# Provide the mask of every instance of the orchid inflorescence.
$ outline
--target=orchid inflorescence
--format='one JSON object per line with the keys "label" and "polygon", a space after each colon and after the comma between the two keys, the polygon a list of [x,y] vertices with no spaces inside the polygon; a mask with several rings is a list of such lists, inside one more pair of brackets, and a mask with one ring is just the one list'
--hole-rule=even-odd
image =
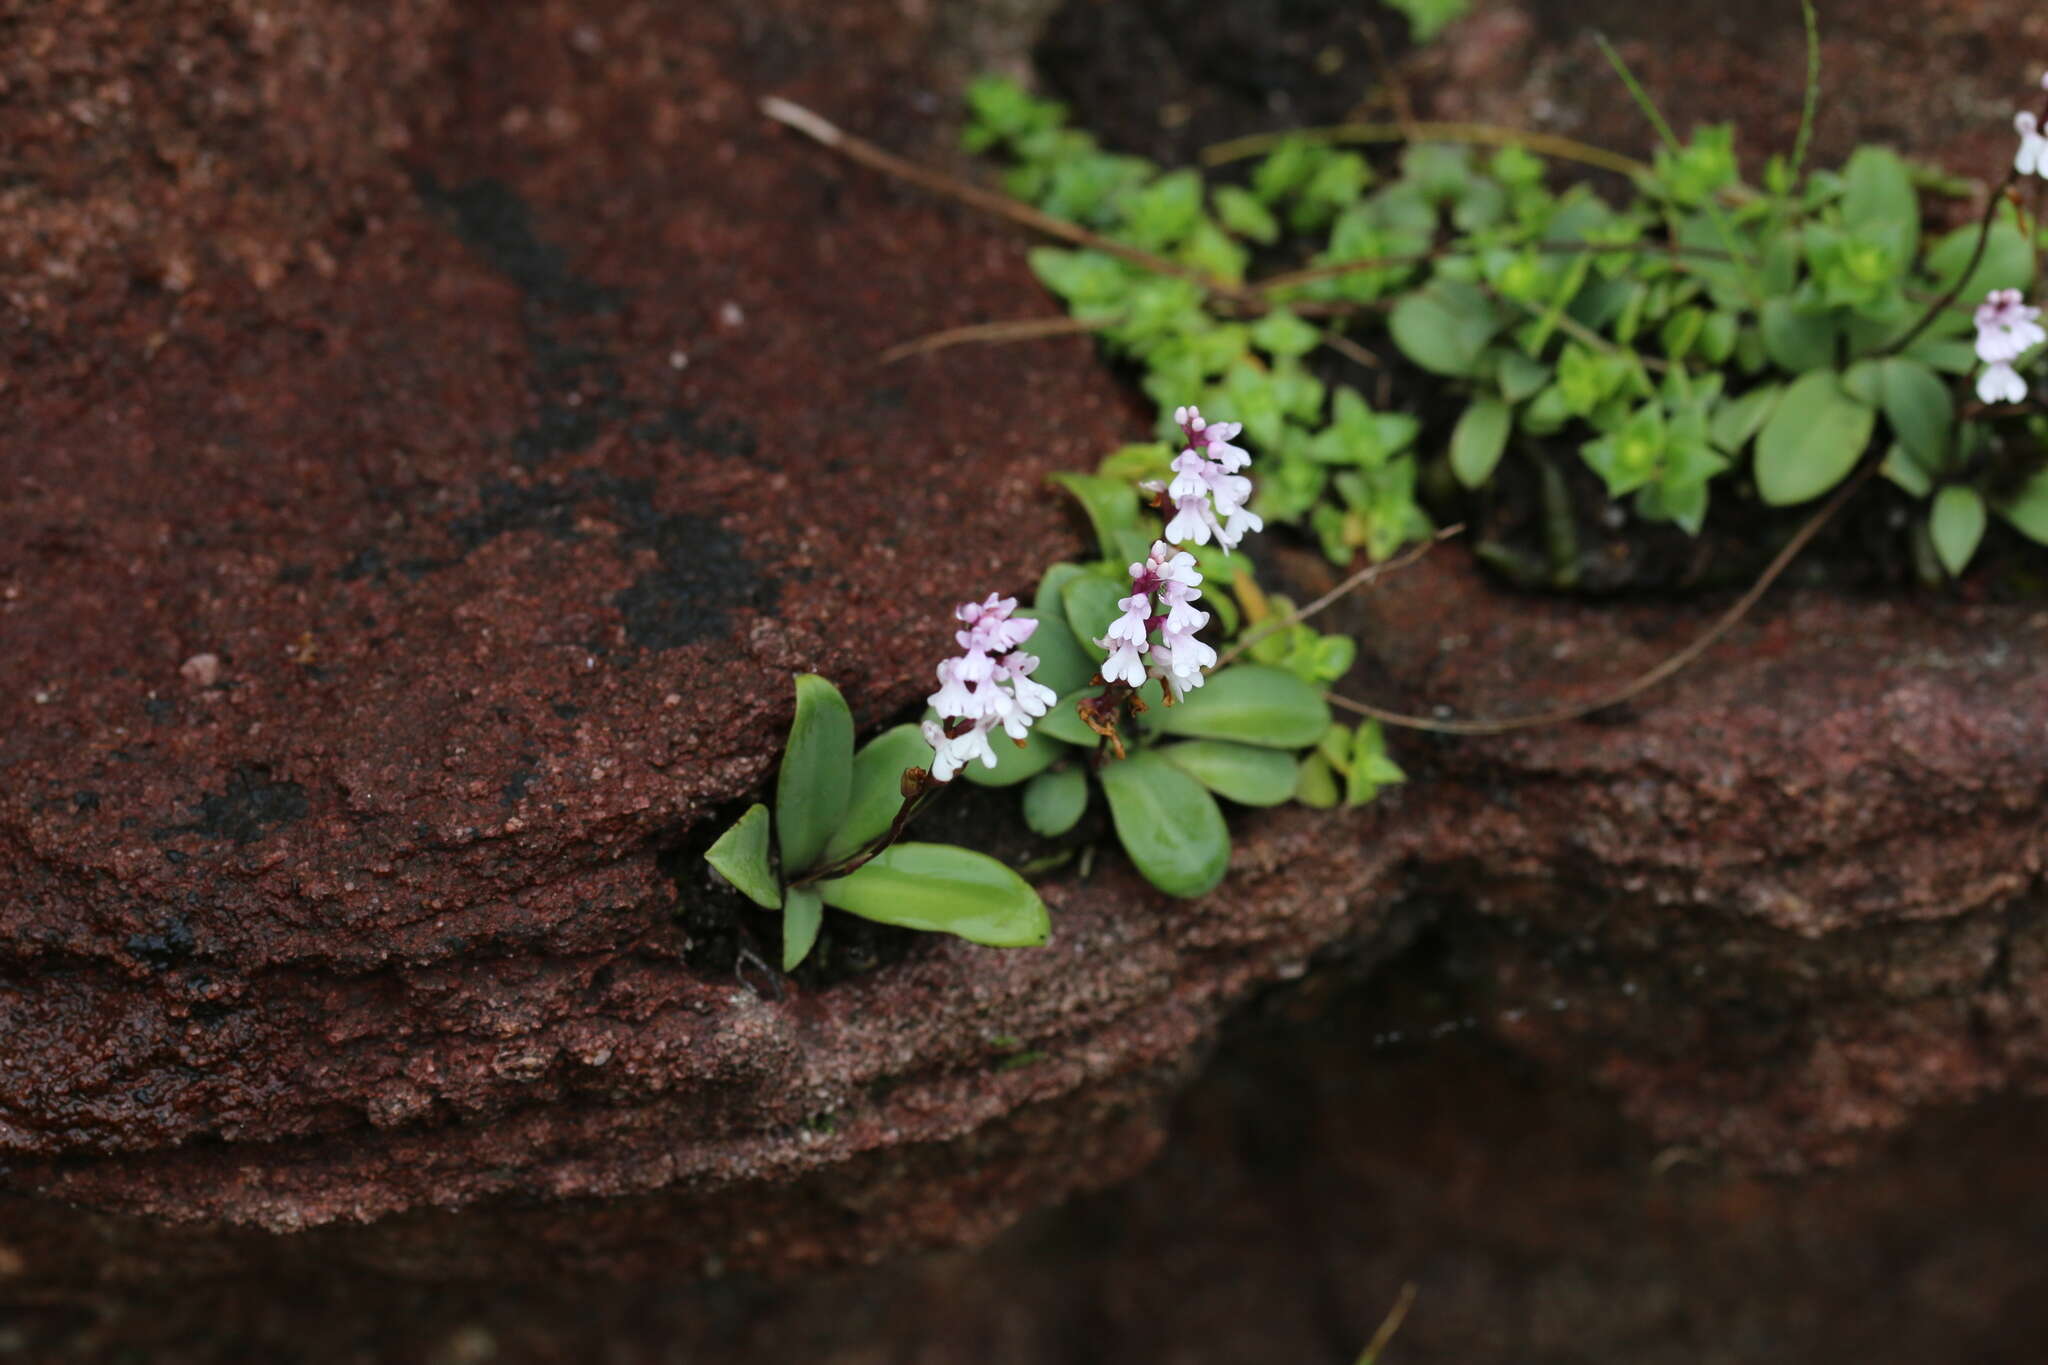
{"label": "orchid inflorescence", "polygon": [[[1253,482],[1242,473],[1252,456],[1233,441],[1243,428],[1236,422],[1207,423],[1196,407],[1181,407],[1174,418],[1188,444],[1172,464],[1173,482],[1148,487],[1175,511],[1144,561],[1129,564],[1132,592],[1117,603],[1121,613],[1093,643],[1108,652],[1098,679],[1136,691],[1152,678],[1160,678],[1173,702],[1201,685],[1218,656],[1197,634],[1210,622],[1210,614],[1196,606],[1203,578],[1191,553],[1177,548],[1180,544],[1206,545],[1213,537],[1226,553],[1264,523],[1248,508]],[[947,782],[971,760],[993,769],[998,762],[988,737],[999,724],[1013,741],[1023,744],[1031,724],[1055,702],[1055,693],[1029,677],[1040,660],[1020,650],[1038,621],[1013,617],[1017,601],[992,594],[983,601],[962,604],[954,613],[966,628],[955,633],[963,654],[937,665],[940,687],[927,700],[940,719],[925,721],[922,732],[935,753],[929,774],[935,781]]]}
{"label": "orchid inflorescence", "polygon": [[954,614],[965,627],[954,635],[963,653],[936,666],[941,688],[928,699],[931,706],[954,725],[925,721],[922,732],[935,751],[930,775],[940,782],[947,781],[970,760],[977,759],[992,769],[997,761],[987,736],[999,724],[1012,740],[1022,743],[1033,720],[1043,715],[1056,698],[1054,692],[1030,678],[1040,659],[1019,649],[1039,625],[1035,619],[1013,617],[1018,600],[991,594],[981,602],[962,603]]}

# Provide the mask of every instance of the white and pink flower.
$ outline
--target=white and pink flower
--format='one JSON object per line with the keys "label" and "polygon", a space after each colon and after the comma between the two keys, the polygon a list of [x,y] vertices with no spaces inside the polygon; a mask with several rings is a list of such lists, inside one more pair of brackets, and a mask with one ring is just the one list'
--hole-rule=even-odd
{"label": "white and pink flower", "polygon": [[2026,352],[2048,340],[2048,332],[2040,324],[2041,308],[2027,305],[2018,289],[1992,290],[1973,314],[1976,328],[1975,351],[1986,367],[1976,383],[1979,400],[1988,403],[2020,402],[2027,396],[2027,385],[2012,364]]}
{"label": "white and pink flower", "polygon": [[999,725],[1012,740],[1022,743],[1033,720],[1043,716],[1056,699],[1054,692],[1030,677],[1040,660],[1019,648],[1037,628],[1037,620],[1013,617],[1017,600],[992,594],[982,601],[961,604],[954,615],[965,627],[954,635],[963,654],[940,662],[936,670],[940,688],[927,699],[942,721],[925,721],[922,734],[935,751],[930,773],[939,781],[948,781],[967,763],[975,760],[992,769],[998,763],[988,737]]}
{"label": "white and pink flower", "polygon": [[1251,480],[1237,472],[1250,464],[1250,454],[1232,441],[1242,430],[1241,424],[1232,422],[1207,423],[1196,407],[1180,407],[1174,417],[1188,445],[1171,464],[1175,477],[1164,489],[1175,510],[1164,531],[1166,541],[1176,544],[1207,544],[1212,537],[1227,551],[1236,547],[1246,533],[1263,529],[1262,519],[1246,507],[1253,493]]}

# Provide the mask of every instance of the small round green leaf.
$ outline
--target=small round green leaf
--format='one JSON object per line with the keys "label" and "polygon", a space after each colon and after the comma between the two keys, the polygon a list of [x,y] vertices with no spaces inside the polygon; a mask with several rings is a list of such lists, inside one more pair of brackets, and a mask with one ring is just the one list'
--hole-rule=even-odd
{"label": "small round green leaf", "polygon": [[782,967],[785,972],[793,971],[808,955],[815,944],[822,922],[822,901],[815,891],[807,887],[796,887],[788,890],[783,919],[783,938]]}
{"label": "small round green leaf", "polygon": [[1875,408],[1851,396],[1844,388],[1841,375],[1831,369],[1808,373],[1789,387],[1758,435],[1755,472],[1759,492],[1766,503],[1780,506],[1804,502],[1830,490],[1850,472],[1869,444],[1876,418]]}
{"label": "small round green leaf", "polygon": [[737,889],[764,908],[777,909],[782,903],[782,889],[770,866],[768,857],[769,813],[765,805],[756,802],[705,852],[706,861]]}
{"label": "small round green leaf", "polygon": [[829,839],[819,861],[826,865],[847,856],[886,831],[902,806],[901,777],[905,769],[913,767],[930,768],[934,753],[916,725],[904,724],[886,731],[861,748],[855,757],[846,814]]}
{"label": "small round green leaf", "polygon": [[1459,281],[1439,280],[1423,290],[1405,295],[1390,313],[1389,327],[1396,344],[1417,365],[1438,374],[1456,377],[1474,376],[1488,343],[1500,330],[1500,321],[1494,306],[1476,286]]}
{"label": "small round green leaf", "polygon": [[1960,576],[1975,553],[1985,529],[1986,513],[1982,498],[1975,489],[1958,485],[1950,485],[1941,489],[1935,498],[1929,519],[1929,533],[1937,554],[1950,576]]}
{"label": "small round green leaf", "polygon": [[1193,738],[1228,740],[1270,748],[1299,749],[1314,745],[1332,721],[1329,707],[1317,690],[1289,671],[1265,665],[1239,663],[1212,674],[1203,687],[1189,694],[1180,704],[1159,711],[1156,728],[1165,733]]}
{"label": "small round green leaf", "polygon": [[1505,402],[1491,398],[1482,398],[1468,407],[1453,430],[1450,446],[1450,464],[1461,484],[1468,488],[1477,488],[1490,477],[1504,452],[1511,425],[1511,411]]}
{"label": "small round green leaf", "polygon": [[1227,871],[1230,849],[1227,827],[1214,798],[1197,781],[1155,753],[1143,751],[1105,765],[1099,774],[1119,839],[1140,874],[1165,893],[1182,898],[1198,896],[1216,887]]}
{"label": "small round green leaf", "polygon": [[1269,806],[1281,804],[1291,798],[1297,782],[1297,760],[1286,751],[1215,740],[1192,740],[1160,746],[1155,752],[1220,796],[1246,806]]}
{"label": "small round green leaf", "polygon": [[853,723],[849,708],[834,684],[816,674],[803,674],[796,677],[796,708],[777,784],[775,822],[784,874],[794,876],[815,866],[828,841],[845,816],[853,769]]}
{"label": "small round green leaf", "polygon": [[1079,766],[1069,766],[1058,770],[1044,772],[1033,778],[1025,788],[1022,803],[1023,813],[1027,826],[1042,837],[1052,838],[1065,834],[1077,823],[1086,810],[1088,799],[1088,785],[1085,773]]}
{"label": "small round green leaf", "polygon": [[1049,917],[1040,896],[1012,869],[986,855],[950,845],[911,842],[895,844],[849,875],[818,882],[815,888],[825,903],[868,919],[922,931],[950,933],[977,943],[1002,947],[1042,945],[1050,931]]}

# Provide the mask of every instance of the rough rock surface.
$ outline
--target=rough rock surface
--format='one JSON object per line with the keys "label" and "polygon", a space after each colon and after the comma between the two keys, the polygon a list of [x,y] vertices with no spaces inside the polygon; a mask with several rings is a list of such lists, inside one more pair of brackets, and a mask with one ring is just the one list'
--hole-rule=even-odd
{"label": "rough rock surface", "polygon": [[[1078,341],[874,366],[884,346],[941,326],[1044,311],[1009,236],[833,160],[757,118],[754,97],[785,92],[899,147],[944,131],[919,76],[919,31],[894,5],[790,3],[586,9],[562,5],[323,10],[273,31],[272,11],[96,10],[89,52],[52,20],[24,19],[0,135],[49,151],[0,234],[10,308],[0,564],[0,1184],[38,1251],[0,1239],[0,1275],[33,1253],[84,1276],[120,1245],[129,1277],[272,1256],[264,1229],[323,1228],[304,1248],[382,1273],[480,1273],[563,1264],[615,1274],[702,1261],[778,1271],[987,1234],[1030,1205],[1127,1173],[1158,1143],[1160,1107],[1232,1004],[1332,953],[1365,970],[1427,923],[1467,944],[1492,1029],[1609,1091],[1657,1136],[1787,1168],[1844,1160],[1917,1113],[2048,1078],[2048,937],[2038,893],[2048,700],[2040,609],[1788,595],[1630,715],[1490,741],[1403,741],[1414,784],[1361,814],[1248,817],[1230,882],[1198,905],[1162,901],[1106,856],[1092,879],[1048,884],[1058,934],[1047,950],[999,954],[939,941],[832,989],[793,994],[692,963],[681,910],[710,891],[680,850],[768,775],[795,669],[831,674],[875,724],[917,697],[960,582],[1016,586],[1077,541],[1038,476],[1089,461],[1137,422]],[[1379,699],[1497,712],[1585,694],[1661,658],[1705,619],[1699,609],[1585,607],[1498,596],[1447,550],[1354,609],[1370,648],[1348,687]],[[88,52],[147,54],[122,95]]]}

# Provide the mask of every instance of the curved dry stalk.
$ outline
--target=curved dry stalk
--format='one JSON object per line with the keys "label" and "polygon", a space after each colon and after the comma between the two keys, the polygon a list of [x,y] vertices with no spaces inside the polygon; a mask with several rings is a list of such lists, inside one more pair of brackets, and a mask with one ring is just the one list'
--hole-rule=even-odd
{"label": "curved dry stalk", "polygon": [[1450,142],[1494,146],[1517,146],[1556,159],[1573,161],[1633,177],[1650,172],[1649,165],[1610,151],[1557,135],[1486,124],[1455,122],[1417,122],[1408,124],[1349,124],[1246,136],[1211,145],[1200,154],[1203,165],[1219,165],[1265,153],[1289,138],[1302,138],[1318,143]]}
{"label": "curved dry stalk", "polygon": [[763,114],[870,168],[1020,224],[1045,235],[1110,254],[1154,272],[1191,281],[1214,295],[1248,303],[1252,297],[1241,287],[1092,232],[1012,198],[922,166],[845,131],[812,110],[780,97],[770,96],[760,101]]}
{"label": "curved dry stalk", "polygon": [[1086,334],[1116,325],[1123,320],[1121,314],[1087,318],[1068,317],[1008,320],[962,326],[932,333],[891,347],[880,355],[878,363],[885,364],[958,345],[978,343],[993,344]]}
{"label": "curved dry stalk", "polygon": [[1392,711],[1333,693],[1324,694],[1333,705],[1396,727],[1448,734],[1491,735],[1569,722],[1623,703],[1650,690],[1688,666],[1743,619],[1809,543],[1871,475],[1877,466],[1867,465],[1844,484],[1820,511],[1805,523],[1772,560],[1752,586],[1704,632],[1661,663],[1612,692],[1595,699],[1521,717],[1468,720],[1444,720]]}
{"label": "curved dry stalk", "polygon": [[1220,668],[1233,661],[1262,640],[1318,614],[1345,596],[1385,575],[1413,564],[1436,545],[1463,532],[1464,526],[1460,523],[1436,531],[1432,536],[1389,560],[1369,565],[1353,574],[1327,592],[1279,620],[1267,623],[1240,639],[1221,655],[1212,669]]}

